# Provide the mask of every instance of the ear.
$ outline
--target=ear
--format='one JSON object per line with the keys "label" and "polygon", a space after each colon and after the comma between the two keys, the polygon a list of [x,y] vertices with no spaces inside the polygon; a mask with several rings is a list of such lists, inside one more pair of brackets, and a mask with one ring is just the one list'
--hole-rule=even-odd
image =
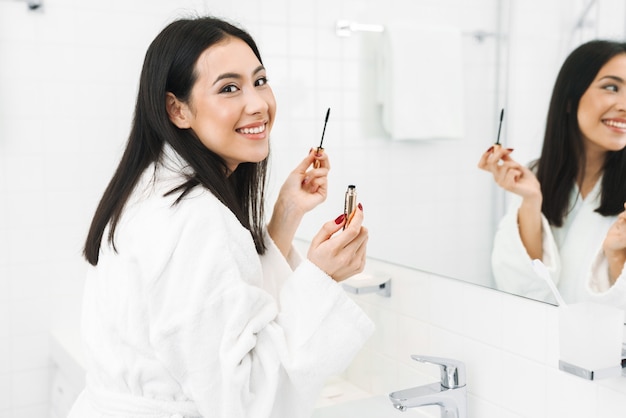
{"label": "ear", "polygon": [[166,108],[170,121],[176,126],[181,129],[187,129],[191,127],[191,123],[190,119],[191,113],[187,105],[179,100],[173,93],[167,91],[165,100],[166,102]]}

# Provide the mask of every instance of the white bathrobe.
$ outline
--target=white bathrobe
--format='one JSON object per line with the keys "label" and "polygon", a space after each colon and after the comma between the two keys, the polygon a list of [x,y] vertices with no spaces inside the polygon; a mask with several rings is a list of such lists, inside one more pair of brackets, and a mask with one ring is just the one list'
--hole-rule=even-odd
{"label": "white bathrobe", "polygon": [[[583,201],[577,188],[573,189],[570,195],[570,206],[571,210],[564,220],[563,226],[558,228],[550,226],[546,218],[542,215],[543,229],[543,260],[565,301],[570,303],[586,301],[593,301],[610,304],[626,310],[626,272],[622,272],[613,286],[610,285],[607,262],[602,250],[602,244],[610,227],[616,220],[616,216],[603,216],[594,211],[600,204],[600,179],[590,194]],[[494,278],[499,289],[512,293],[536,299],[556,303],[547,284],[535,273],[531,263],[531,259],[522,243],[517,222],[517,215],[521,198],[517,204],[512,204],[508,212],[501,221],[495,237],[492,264]]]}
{"label": "white bathrobe", "polygon": [[171,205],[177,196],[162,197],[165,192],[182,183],[180,171],[184,164],[170,149],[167,168],[160,167],[154,176],[154,166],[147,170],[126,208],[115,234],[116,252],[104,241],[97,267],[91,268],[87,277],[84,297],[82,325],[87,371],[87,387],[74,406],[69,418],[114,417],[149,417],[294,418],[310,416],[320,390],[327,378],[343,370],[373,331],[373,324],[335,281],[308,260],[286,260],[267,235],[269,247],[265,255],[258,256],[250,232],[243,228],[232,212],[207,190],[197,187],[177,205]]}

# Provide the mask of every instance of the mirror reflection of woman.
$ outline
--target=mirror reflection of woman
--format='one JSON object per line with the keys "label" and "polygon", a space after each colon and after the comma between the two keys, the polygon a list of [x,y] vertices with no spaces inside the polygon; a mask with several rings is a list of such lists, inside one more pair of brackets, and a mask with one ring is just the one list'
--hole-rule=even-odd
{"label": "mirror reflection of woman", "polygon": [[149,46],[143,66],[133,124],[124,155],[98,207],[86,241],[84,255],[91,265],[85,285],[82,322],[87,386],[74,405],[69,418],[114,417],[231,417],[236,418],[309,417],[325,380],[345,368],[373,330],[373,324],[337,282],[363,270],[368,236],[360,204],[348,226],[344,214],[323,224],[303,260],[291,245],[302,217],[326,199],[329,156],[310,150],[283,184],[267,227],[264,221],[264,194],[270,132],[275,119],[276,103],[257,46],[248,33],[222,20],[207,18],[179,19],[166,27]]}
{"label": "mirror reflection of woman", "polygon": [[497,286],[502,290],[547,301],[554,301],[547,286],[534,272],[530,260],[540,259],[547,267],[566,302],[593,300],[626,308],[626,215],[624,211],[626,199],[626,43],[596,40],[580,45],[565,60],[555,83],[549,108],[541,156],[527,167],[512,159],[512,149],[498,146],[491,147],[481,156],[478,167],[492,173],[497,184],[519,198],[501,221],[494,242],[492,265]]}

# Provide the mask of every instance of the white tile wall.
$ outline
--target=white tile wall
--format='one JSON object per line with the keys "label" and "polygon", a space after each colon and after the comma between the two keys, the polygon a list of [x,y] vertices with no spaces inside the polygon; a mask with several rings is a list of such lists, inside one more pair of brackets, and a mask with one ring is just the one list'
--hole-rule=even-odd
{"label": "white tile wall", "polygon": [[[321,222],[338,215],[346,183],[358,183],[372,236],[371,254],[388,258],[421,256],[430,247],[445,248],[457,234],[471,234],[484,259],[473,259],[477,276],[488,278],[489,215],[484,223],[437,225],[433,221],[437,215],[450,220],[465,212],[489,213],[492,198],[474,164],[478,153],[490,143],[495,132],[496,92],[484,89],[496,76],[493,40],[480,44],[467,38],[465,60],[472,82],[467,85],[468,141],[444,144],[393,144],[383,139],[362,103],[371,99],[372,85],[364,85],[364,64],[371,64],[366,35],[339,40],[334,34],[334,22],[341,17],[371,24],[405,16],[418,23],[442,21],[470,30],[495,28],[497,0],[448,1],[374,0],[235,0],[228,2],[212,0],[112,0],[44,0],[44,10],[30,13],[22,1],[0,1],[0,301],[0,418],[38,418],[48,415],[50,370],[47,334],[51,326],[77,326],[84,264],[80,258],[81,246],[92,212],[117,162],[130,124],[141,63],[149,41],[171,18],[194,10],[226,16],[248,28],[259,42],[279,104],[278,120],[273,135],[273,178],[280,179],[318,140],[326,107],[333,107],[325,142],[334,159],[329,202],[308,220],[300,234],[311,237]],[[550,307],[382,263],[381,268],[393,274],[397,291],[390,301],[363,299],[362,304],[379,324],[377,335],[354,363],[347,374],[376,393],[431,380],[437,372],[411,363],[407,355],[418,352],[458,357],[468,362],[472,416],[508,418],[555,416],[617,416],[624,407],[624,385],[621,381],[611,385],[580,382],[555,370],[554,314]],[[538,49],[536,38],[525,39],[532,20],[532,36],[545,37],[551,26],[574,13],[570,1],[551,2],[506,0],[517,17],[511,23],[511,81],[520,87],[511,91],[510,108],[523,118],[504,127],[512,144],[536,137],[544,118],[539,104],[528,105],[527,92],[547,91],[553,74],[535,72],[537,56],[549,67],[562,57]],[[601,0],[595,19],[604,23],[625,10],[622,0]],[[393,242],[378,238],[397,226],[420,228],[419,236]],[[415,192],[394,208],[375,203],[374,196],[387,199],[405,188]],[[437,213],[430,201],[446,204],[447,212]],[[596,25],[617,32],[623,25],[606,24]],[[458,181],[461,176],[476,186],[467,188]],[[577,396],[570,396],[556,389],[565,386]],[[391,173],[396,181],[383,180],[382,173]],[[453,306],[448,310],[439,302],[444,299]]]}
{"label": "white tile wall", "polygon": [[0,2],[0,360],[0,418],[39,418],[48,416],[51,370],[49,336],[50,328],[61,323],[77,326],[84,265],[80,258],[81,245],[95,204],[114,167],[130,123],[138,74],[147,44],[173,8],[169,2],[111,2],[46,0],[43,12],[28,12],[25,2]]}

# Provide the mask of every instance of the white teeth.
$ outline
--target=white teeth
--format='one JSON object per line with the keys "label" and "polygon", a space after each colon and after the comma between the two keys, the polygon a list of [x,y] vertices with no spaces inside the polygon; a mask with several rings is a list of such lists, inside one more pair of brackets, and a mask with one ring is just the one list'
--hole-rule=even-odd
{"label": "white teeth", "polygon": [[622,122],[618,122],[613,120],[605,120],[605,124],[609,125],[607,126],[615,127],[621,129],[626,129],[626,123]]}
{"label": "white teeth", "polygon": [[244,134],[257,134],[261,133],[265,131],[265,125],[262,125],[257,127],[251,128],[244,128],[238,129],[238,131]]}

